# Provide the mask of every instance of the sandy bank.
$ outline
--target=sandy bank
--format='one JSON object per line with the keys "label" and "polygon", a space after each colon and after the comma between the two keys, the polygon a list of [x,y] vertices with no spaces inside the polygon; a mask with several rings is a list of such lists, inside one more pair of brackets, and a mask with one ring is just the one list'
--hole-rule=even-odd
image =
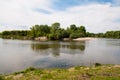
{"label": "sandy bank", "polygon": [[72,40],[75,41],[85,41],[94,40],[98,38],[86,37],[84,38],[77,38]]}

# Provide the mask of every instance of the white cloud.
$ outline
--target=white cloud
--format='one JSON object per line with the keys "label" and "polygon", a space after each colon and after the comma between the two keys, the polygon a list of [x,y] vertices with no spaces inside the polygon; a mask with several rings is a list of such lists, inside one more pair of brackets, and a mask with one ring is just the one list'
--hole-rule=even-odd
{"label": "white cloud", "polygon": [[[31,26],[35,24],[47,24],[49,25],[55,22],[59,22],[61,23],[61,27],[67,27],[71,24],[75,24],[78,26],[82,25],[86,26],[87,31],[94,32],[103,32],[109,30],[115,30],[119,29],[120,31],[120,21],[115,21],[120,19],[120,6],[117,6],[111,7],[111,4],[94,4],[78,6],[68,8],[64,11],[57,11],[51,8],[52,5],[55,5],[51,2],[55,0],[52,0],[16,0],[0,0],[0,6],[1,4],[0,11],[0,21],[1,25],[0,27],[0,31],[8,29],[21,29],[25,28],[20,26],[29,26],[24,29],[28,29]],[[42,9],[51,12],[51,14],[47,14],[37,11],[33,10],[37,8]],[[5,25],[2,25],[3,24]]]}
{"label": "white cloud", "polygon": [[40,22],[41,17],[43,20],[44,18],[42,18],[42,15],[45,15],[43,14],[39,14],[33,11],[34,8],[39,8],[51,11],[51,9],[49,7],[51,4],[50,0],[23,0],[25,1],[21,0],[0,0],[0,6],[1,4],[0,11],[0,24],[1,22],[0,26],[1,24],[0,29],[0,31],[5,30],[18,29],[22,28],[19,26],[30,26],[39,22],[38,21]]}
{"label": "white cloud", "polygon": [[81,25],[85,25],[88,31],[93,32],[103,32],[109,30],[115,30],[119,29],[120,31],[120,22],[115,22],[116,19],[120,18],[120,7],[111,7],[111,5],[109,4],[93,4],[89,5],[83,6],[78,6],[70,8],[63,12],[59,12],[51,14],[54,15],[51,18],[54,16],[54,21],[56,21],[56,20],[62,23],[63,25],[64,27],[64,25],[67,26],[71,24],[77,24],[78,26]]}

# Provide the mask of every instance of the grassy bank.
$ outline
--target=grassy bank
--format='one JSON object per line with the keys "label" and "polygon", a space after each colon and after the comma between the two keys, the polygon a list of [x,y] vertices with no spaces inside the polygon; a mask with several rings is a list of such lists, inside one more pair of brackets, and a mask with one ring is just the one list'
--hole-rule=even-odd
{"label": "grassy bank", "polygon": [[95,65],[97,66],[86,67],[82,66],[69,68],[67,69],[36,69],[31,67],[23,71],[14,73],[9,75],[0,76],[0,80],[120,80],[120,65]]}

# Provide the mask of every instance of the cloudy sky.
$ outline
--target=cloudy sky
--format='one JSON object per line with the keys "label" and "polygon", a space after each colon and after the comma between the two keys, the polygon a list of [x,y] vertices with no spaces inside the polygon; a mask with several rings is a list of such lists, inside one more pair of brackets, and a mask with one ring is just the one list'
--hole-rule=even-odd
{"label": "cloudy sky", "polygon": [[87,31],[96,33],[100,32],[104,32],[110,30],[120,30],[120,0],[0,0],[0,32],[4,30],[24,29],[29,29],[32,25],[39,24],[46,24],[51,25],[52,23],[57,22],[61,23],[61,27],[64,28],[68,27],[71,24],[75,24],[78,26],[83,25],[86,27]]}

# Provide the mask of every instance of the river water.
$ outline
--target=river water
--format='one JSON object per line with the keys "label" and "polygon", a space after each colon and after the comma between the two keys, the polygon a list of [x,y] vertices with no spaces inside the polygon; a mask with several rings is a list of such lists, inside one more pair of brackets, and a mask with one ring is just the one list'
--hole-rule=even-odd
{"label": "river water", "polygon": [[10,73],[23,70],[29,67],[44,68],[65,68],[74,66],[78,66],[83,65],[87,66],[91,65],[95,63],[108,64],[120,64],[120,39],[99,39],[87,41],[73,42],[52,41],[42,42],[37,41],[21,40],[14,40],[0,39],[0,74],[3,74]]}

